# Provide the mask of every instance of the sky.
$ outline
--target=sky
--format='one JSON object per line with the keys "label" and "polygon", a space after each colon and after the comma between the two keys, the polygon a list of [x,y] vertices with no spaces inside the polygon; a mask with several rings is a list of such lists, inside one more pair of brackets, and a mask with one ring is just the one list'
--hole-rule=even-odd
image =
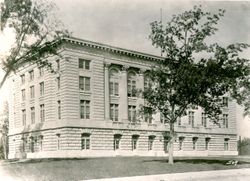
{"label": "sky", "polygon": [[[219,31],[209,40],[225,45],[232,43],[239,42],[250,43],[250,1],[197,1],[149,0],[67,0],[52,0],[58,6],[56,13],[59,19],[63,22],[65,27],[76,37],[129,49],[153,54],[160,55],[160,51],[152,46],[148,37],[150,33],[150,23],[157,20],[160,21],[160,9],[162,9],[162,19],[163,23],[169,22],[173,14],[177,14],[190,9],[195,5],[202,5],[203,9],[208,11],[215,12],[220,8],[227,10],[224,16],[218,25]],[[250,118],[243,119],[242,114],[242,108],[238,107],[237,109],[238,125],[239,134],[241,135],[250,137]],[[0,52],[8,48],[12,38],[10,30],[6,30],[5,34],[0,33]],[[0,91],[0,103],[4,100],[5,96],[8,92],[7,86]],[[241,55],[249,58],[250,56],[250,49]],[[2,75],[0,71],[0,78]]]}

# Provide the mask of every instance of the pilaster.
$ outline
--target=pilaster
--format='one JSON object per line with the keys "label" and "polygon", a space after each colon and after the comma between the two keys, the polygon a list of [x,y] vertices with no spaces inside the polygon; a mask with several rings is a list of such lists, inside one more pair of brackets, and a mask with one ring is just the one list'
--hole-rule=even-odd
{"label": "pilaster", "polygon": [[110,105],[109,90],[109,68],[111,64],[106,62],[104,62],[104,89],[105,95],[104,93],[105,97],[104,99],[105,101],[105,120],[110,120]]}

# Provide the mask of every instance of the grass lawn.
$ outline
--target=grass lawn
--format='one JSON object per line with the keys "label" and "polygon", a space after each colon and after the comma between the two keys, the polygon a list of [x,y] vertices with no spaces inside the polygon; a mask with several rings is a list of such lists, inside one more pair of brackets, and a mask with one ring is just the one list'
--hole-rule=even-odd
{"label": "grass lawn", "polygon": [[144,175],[172,173],[198,171],[228,169],[243,168],[250,168],[250,159],[236,159],[240,161],[237,166],[229,165],[224,164],[230,159],[228,158],[176,158],[174,166],[167,163],[167,158],[153,157],[115,157],[113,158],[104,158],[60,159],[45,159],[29,160],[22,162],[13,162],[9,161],[0,163],[0,173],[1,171],[15,179],[28,181],[31,180],[38,180],[45,181],[49,180],[58,181],[79,180],[101,178]]}

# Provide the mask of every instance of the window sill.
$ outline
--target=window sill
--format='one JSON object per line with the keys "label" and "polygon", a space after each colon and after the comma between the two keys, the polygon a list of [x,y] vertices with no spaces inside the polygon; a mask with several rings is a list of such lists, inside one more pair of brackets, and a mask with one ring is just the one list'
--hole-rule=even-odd
{"label": "window sill", "polygon": [[35,100],[33,97],[31,100],[30,98],[30,104],[34,104]]}
{"label": "window sill", "polygon": [[79,90],[80,93],[87,94],[91,94],[91,91],[89,91]]}
{"label": "window sill", "polygon": [[91,72],[92,71],[90,67],[90,69],[80,68],[78,66],[79,71],[84,71]]}
{"label": "window sill", "polygon": [[118,95],[110,95],[110,97],[115,98],[120,98],[120,96]]}
{"label": "window sill", "polygon": [[153,123],[148,123],[148,126],[157,126],[157,124]]}
{"label": "window sill", "polygon": [[186,126],[184,125],[176,125],[181,128],[186,128]]}
{"label": "window sill", "polygon": [[128,96],[129,99],[136,100],[139,98],[137,97],[132,97]]}
{"label": "window sill", "polygon": [[116,103],[118,100],[119,102],[120,96],[116,96],[110,95],[110,102],[113,103],[111,102]]}
{"label": "window sill", "polygon": [[123,122],[119,121],[113,121],[111,120],[113,125],[120,125],[125,124]]}
{"label": "window sill", "polygon": [[129,124],[134,125],[142,125],[140,124],[142,123],[138,122],[129,121]]}

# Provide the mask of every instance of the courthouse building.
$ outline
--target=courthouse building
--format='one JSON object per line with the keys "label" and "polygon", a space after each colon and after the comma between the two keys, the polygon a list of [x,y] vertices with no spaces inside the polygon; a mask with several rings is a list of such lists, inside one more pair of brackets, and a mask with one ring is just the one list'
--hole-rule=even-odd
{"label": "courthouse building", "polygon": [[[133,90],[138,89],[142,90],[148,85],[147,72],[153,64],[163,58],[156,56],[75,38],[64,38],[60,53],[62,57],[50,60],[56,73],[52,73],[43,67],[39,67],[35,64],[28,64],[18,70],[10,79],[11,84],[9,105],[10,109],[9,152],[9,158],[22,158],[63,157],[122,156],[168,156],[169,127],[159,113],[152,115],[143,115],[138,114],[140,108],[144,103],[142,96]],[[174,156],[181,156],[233,155],[237,155],[236,110],[236,104],[223,97],[224,104],[222,118],[219,125],[210,122],[205,113],[199,108],[189,111],[187,116],[182,117],[175,125],[176,135],[174,145]]]}

